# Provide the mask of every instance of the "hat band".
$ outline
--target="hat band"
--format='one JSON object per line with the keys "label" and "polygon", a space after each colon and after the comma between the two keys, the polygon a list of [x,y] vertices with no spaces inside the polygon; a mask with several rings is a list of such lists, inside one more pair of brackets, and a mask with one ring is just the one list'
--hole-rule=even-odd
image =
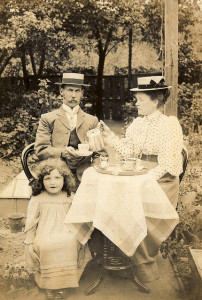
{"label": "hat band", "polygon": [[153,80],[151,80],[149,84],[144,84],[144,85],[142,84],[138,85],[139,90],[140,89],[144,89],[153,88],[153,89],[160,88],[165,88],[169,87],[163,84],[165,83],[164,79],[161,79],[159,83],[157,83]]}
{"label": "hat band", "polygon": [[62,84],[75,84],[80,85],[84,84],[82,79],[70,78],[63,78],[62,80]]}
{"label": "hat band", "polygon": [[150,85],[138,85],[138,89],[151,89],[162,88],[166,88],[169,86],[163,85],[155,85],[157,86],[152,85],[148,84]]}

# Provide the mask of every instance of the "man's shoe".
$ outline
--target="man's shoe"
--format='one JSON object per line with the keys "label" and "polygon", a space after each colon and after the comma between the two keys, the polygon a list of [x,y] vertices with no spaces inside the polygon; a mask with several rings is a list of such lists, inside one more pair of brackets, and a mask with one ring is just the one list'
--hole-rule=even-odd
{"label": "man's shoe", "polygon": [[46,299],[50,300],[54,300],[55,299],[54,294],[54,290],[52,290],[48,289],[47,291],[46,289]]}
{"label": "man's shoe", "polygon": [[53,298],[59,300],[64,299],[64,292],[60,290],[58,291],[56,291],[55,294],[55,298]]}

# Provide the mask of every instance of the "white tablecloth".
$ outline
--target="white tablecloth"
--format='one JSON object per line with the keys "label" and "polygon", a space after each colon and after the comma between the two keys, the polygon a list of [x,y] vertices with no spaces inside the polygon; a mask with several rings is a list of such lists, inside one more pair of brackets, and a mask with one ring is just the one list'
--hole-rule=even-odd
{"label": "white tablecloth", "polygon": [[132,256],[141,242],[147,234],[147,230],[148,226],[156,238],[161,241],[165,240],[170,234],[179,221],[178,214],[159,185],[157,181],[147,174],[143,175],[129,176],[118,176],[98,173],[92,166],[84,172],[81,183],[76,193],[71,207],[65,219],[65,223],[73,223],[73,227],[76,232],[78,240],[84,245],[90,237],[94,227],[98,229],[116,245],[128,256]]}

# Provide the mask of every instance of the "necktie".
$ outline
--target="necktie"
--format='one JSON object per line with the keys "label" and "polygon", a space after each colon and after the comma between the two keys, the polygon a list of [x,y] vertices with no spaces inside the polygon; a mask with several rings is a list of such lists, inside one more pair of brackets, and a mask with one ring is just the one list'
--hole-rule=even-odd
{"label": "necktie", "polygon": [[76,126],[77,119],[77,115],[79,108],[79,106],[78,105],[72,109],[66,105],[63,104],[63,107],[66,113],[68,120],[70,124],[71,130],[73,130]]}

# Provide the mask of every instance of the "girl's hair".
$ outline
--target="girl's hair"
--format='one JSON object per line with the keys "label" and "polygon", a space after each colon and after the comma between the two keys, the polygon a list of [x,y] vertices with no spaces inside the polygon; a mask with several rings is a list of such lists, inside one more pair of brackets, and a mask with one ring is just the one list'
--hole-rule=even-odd
{"label": "girl's hair", "polygon": [[44,176],[49,175],[54,169],[58,170],[60,174],[64,177],[64,184],[62,190],[67,192],[67,195],[71,195],[71,192],[75,192],[76,186],[76,182],[74,177],[69,168],[65,162],[58,158],[49,158],[40,162],[38,165],[36,169],[36,179],[31,183],[32,191],[32,195],[35,196],[39,194],[43,191],[45,190],[45,188],[43,184],[43,180]]}
{"label": "girl's hair", "polygon": [[158,108],[164,105],[166,102],[170,94],[170,91],[168,89],[164,89],[160,90],[161,89],[157,90],[143,91],[141,91],[148,95],[151,99],[152,101],[157,100],[158,100],[158,106],[157,106]]}

